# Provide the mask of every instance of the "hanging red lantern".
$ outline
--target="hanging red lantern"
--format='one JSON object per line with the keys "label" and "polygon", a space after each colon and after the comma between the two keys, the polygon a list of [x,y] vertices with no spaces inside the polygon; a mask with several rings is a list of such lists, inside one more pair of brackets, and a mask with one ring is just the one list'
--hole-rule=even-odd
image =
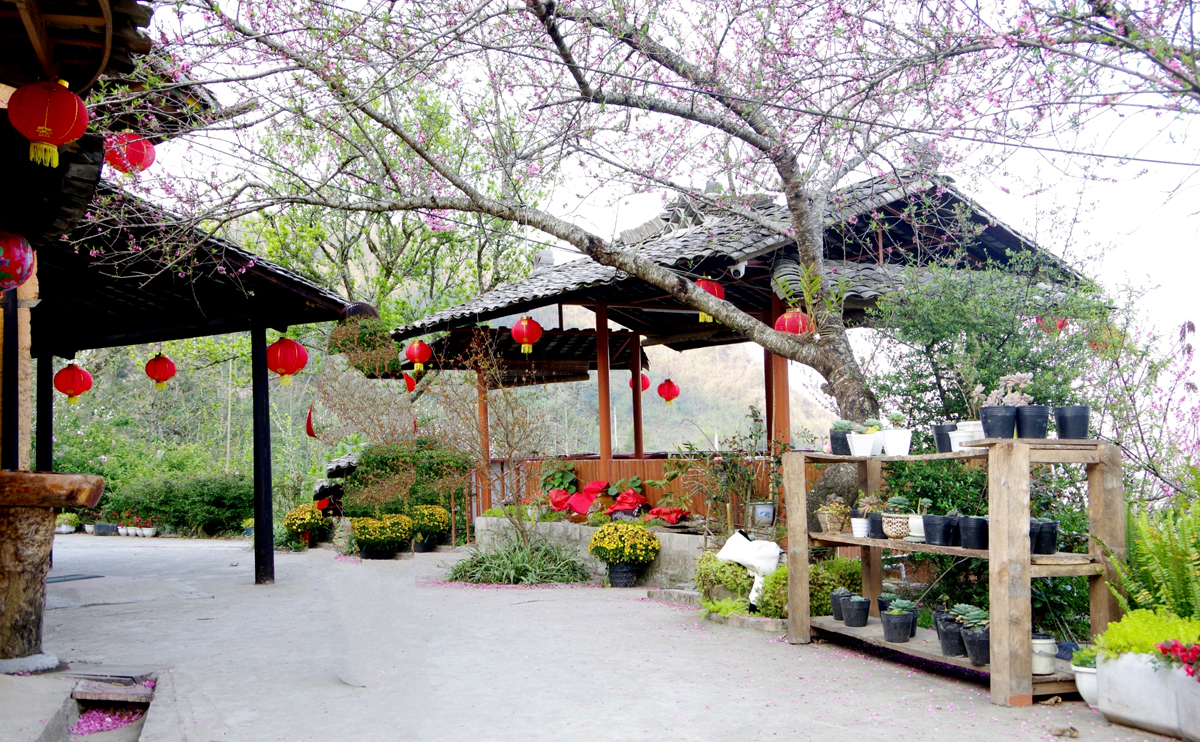
{"label": "hanging red lantern", "polygon": [[680,395],[680,387],[669,378],[660,383],[657,390],[658,395],[665,400],[665,406],[673,406],[673,401]]}
{"label": "hanging red lantern", "polygon": [[1058,318],[1044,319],[1041,317],[1035,317],[1035,324],[1045,332],[1050,333],[1060,332],[1065,329],[1068,322],[1067,318]]}
{"label": "hanging red lantern", "polygon": [[[724,300],[725,296],[725,292],[723,287],[719,283],[705,278],[701,279],[696,282],[696,286],[718,299]],[[710,323],[714,321],[712,316],[704,312],[699,312],[699,321],[702,323]]]}
{"label": "hanging red lantern", "polygon": [[151,142],[140,135],[128,131],[108,136],[105,141],[105,161],[113,168],[123,173],[141,172],[147,169],[154,163],[156,154],[154,146]]}
{"label": "hanging red lantern", "polygon": [[0,289],[5,290],[17,288],[28,280],[32,275],[35,263],[34,251],[25,238],[18,234],[6,232],[0,232]]}
{"label": "hanging red lantern", "polygon": [[283,337],[267,347],[266,352],[268,369],[280,375],[280,382],[282,386],[291,386],[291,377],[306,366],[308,357],[307,352],[303,345],[289,338]]}
{"label": "hanging red lantern", "polygon": [[[641,375],[641,390],[644,392],[648,390],[651,384],[650,378],[644,371]],[[629,385],[630,389],[633,389],[633,379],[632,374],[629,380]]]}
{"label": "hanging red lantern", "polygon": [[406,386],[408,392],[411,393],[415,391],[417,384],[416,379],[411,375],[405,372],[403,376]]}
{"label": "hanging red lantern", "polygon": [[420,373],[424,371],[424,364],[432,357],[432,350],[429,345],[422,341],[418,340],[408,345],[405,350],[405,355],[409,361],[413,363],[413,372]]}
{"label": "hanging red lantern", "polygon": [[73,362],[56,373],[53,380],[54,386],[57,390],[67,396],[67,404],[78,404],[79,396],[87,392],[92,388],[93,382],[91,374]]}
{"label": "hanging red lantern", "polygon": [[527,316],[516,322],[512,328],[511,335],[514,341],[521,345],[521,351],[524,355],[532,353],[533,345],[541,337],[543,330],[538,322]]}
{"label": "hanging red lantern", "polygon": [[310,408],[307,415],[305,430],[308,436],[315,439],[317,437],[315,431],[313,421],[313,416],[314,406],[310,402]]}
{"label": "hanging red lantern", "polygon": [[810,333],[815,329],[807,314],[798,310],[791,310],[786,312],[776,319],[773,328],[777,331],[800,335]]}
{"label": "hanging red lantern", "polygon": [[176,374],[176,366],[170,359],[161,353],[160,353],[145,364],[145,372],[147,376],[156,382],[156,389],[161,390],[166,389],[166,382]]}
{"label": "hanging red lantern", "polygon": [[89,117],[87,109],[82,99],[67,88],[67,81],[61,80],[56,83],[48,81],[33,83],[22,86],[13,93],[8,102],[9,119],[15,129],[30,141],[30,161],[55,168],[59,165],[58,147],[76,141],[86,132]]}

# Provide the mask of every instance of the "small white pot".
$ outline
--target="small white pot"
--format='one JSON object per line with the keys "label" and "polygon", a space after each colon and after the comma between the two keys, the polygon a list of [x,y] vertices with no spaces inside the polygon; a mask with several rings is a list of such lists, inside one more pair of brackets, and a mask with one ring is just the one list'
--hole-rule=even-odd
{"label": "small white pot", "polygon": [[962,443],[965,441],[981,439],[982,432],[966,430],[956,430],[949,432],[948,436],[951,444],[951,452],[957,452],[962,450]]}
{"label": "small white pot", "polygon": [[1072,664],[1071,668],[1074,673],[1077,690],[1085,702],[1093,709],[1098,708],[1098,697],[1097,674],[1096,668],[1079,667]]}
{"label": "small white pot", "polygon": [[923,521],[923,516],[914,514],[908,515],[909,521],[909,536],[919,538],[923,540],[925,539],[925,535]]}
{"label": "small white pot", "polygon": [[912,431],[909,429],[898,428],[881,431],[884,449],[889,456],[907,456],[910,450],[912,437]]}
{"label": "small white pot", "polygon": [[877,431],[871,435],[873,436],[872,444],[872,450],[871,455],[876,455],[874,456],[882,455],[884,446],[884,442],[883,431]]}
{"label": "small white pot", "polygon": [[157,527],[147,527],[141,529],[142,533],[140,534],[144,537],[152,538],[156,535],[157,531]]}
{"label": "small white pot", "polygon": [[964,421],[956,423],[956,429],[960,431],[965,431],[978,433],[980,438],[982,438],[983,428],[981,420],[973,420],[971,421]]}
{"label": "small white pot", "polygon": [[859,538],[865,538],[869,537],[870,530],[868,518],[851,518],[852,536]]}
{"label": "small white pot", "polygon": [[1043,639],[1035,637],[1032,641],[1032,675],[1053,675],[1056,669],[1057,642],[1052,638]]}
{"label": "small white pot", "polygon": [[117,530],[119,536],[125,536],[129,535],[129,527],[118,526]]}
{"label": "small white pot", "polygon": [[94,534],[94,524],[85,524],[84,529],[86,534]]}
{"label": "small white pot", "polygon": [[852,432],[846,435],[852,456],[868,456],[872,455],[875,437],[873,434],[863,434]]}
{"label": "small white pot", "polygon": [[[1126,653],[1114,659],[1101,658],[1097,663],[1098,709],[1110,721],[1170,736],[1179,736],[1179,712],[1172,672],[1166,669],[1160,670],[1155,667],[1149,654]],[[1183,670],[1175,668],[1181,675]]]}
{"label": "small white pot", "polygon": [[60,525],[56,525],[54,531],[57,534],[62,534],[73,533],[75,529],[69,525],[64,524]]}

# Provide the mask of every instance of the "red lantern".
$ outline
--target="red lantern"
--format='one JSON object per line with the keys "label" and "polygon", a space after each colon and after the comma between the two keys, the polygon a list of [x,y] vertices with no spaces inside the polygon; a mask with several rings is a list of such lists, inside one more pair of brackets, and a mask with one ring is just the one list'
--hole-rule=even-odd
{"label": "red lantern", "polygon": [[774,324],[775,331],[786,332],[792,334],[807,334],[813,331],[814,327],[808,316],[804,312],[797,310],[791,310],[778,317]]}
{"label": "red lantern", "polygon": [[280,382],[282,386],[290,386],[292,376],[304,368],[308,358],[306,349],[299,343],[289,338],[283,337],[270,345],[266,350],[268,369],[280,375]]}
{"label": "red lantern", "polygon": [[123,173],[139,172],[147,169],[154,163],[156,153],[153,144],[142,136],[132,132],[124,132],[107,137],[105,141],[105,161],[113,168]]}
{"label": "red lantern", "polygon": [[176,374],[176,366],[169,358],[160,353],[145,364],[145,372],[147,376],[156,382],[156,389],[161,390],[166,389],[166,382]]}
{"label": "red lantern", "polygon": [[83,101],[66,87],[66,81],[61,80],[57,83],[46,81],[24,85],[13,93],[8,102],[9,119],[14,128],[30,141],[30,160],[55,169],[59,164],[58,147],[79,139],[86,132],[88,121],[88,111]]}
{"label": "red lantern", "polygon": [[514,341],[521,345],[521,353],[528,354],[532,353],[533,345],[541,337],[543,330],[539,323],[534,320],[530,317],[525,317],[516,322],[511,331],[511,335]]}
{"label": "red lantern", "polygon": [[307,435],[312,438],[316,438],[316,436],[313,421],[313,406],[311,403],[307,416],[305,429]]}
{"label": "red lantern", "polygon": [[93,382],[91,374],[87,371],[72,362],[55,374],[53,382],[56,389],[67,396],[67,403],[72,404],[78,404],[80,395],[84,394],[92,388]]}
{"label": "red lantern", "polygon": [[0,289],[6,290],[17,288],[30,278],[34,270],[35,260],[33,249],[22,235],[6,232],[0,232]]}
{"label": "red lantern", "polygon": [[424,365],[431,357],[432,351],[429,345],[419,340],[408,345],[405,350],[405,354],[408,360],[413,363],[413,372],[420,373],[424,371]]}
{"label": "red lantern", "polygon": [[[648,390],[650,386],[651,382],[650,378],[644,371],[641,375],[641,390],[644,392]],[[629,385],[630,389],[633,389],[633,379],[632,374],[629,380]]]}
{"label": "red lantern", "polygon": [[1066,326],[1069,321],[1065,318],[1049,319],[1045,320],[1041,317],[1035,317],[1035,324],[1045,332],[1050,333],[1061,332]]}
{"label": "red lantern", "polygon": [[415,391],[417,384],[416,379],[408,373],[404,373],[403,376],[406,386],[408,392],[411,393]]}
{"label": "red lantern", "polygon": [[673,401],[680,395],[680,387],[669,378],[660,383],[657,390],[658,395],[665,400],[665,406],[673,406]]}
{"label": "red lantern", "polygon": [[[701,279],[696,282],[696,286],[718,299],[724,300],[725,296],[724,288],[717,282],[707,279]],[[699,312],[699,321],[702,323],[709,323],[713,322],[713,317],[705,312]]]}

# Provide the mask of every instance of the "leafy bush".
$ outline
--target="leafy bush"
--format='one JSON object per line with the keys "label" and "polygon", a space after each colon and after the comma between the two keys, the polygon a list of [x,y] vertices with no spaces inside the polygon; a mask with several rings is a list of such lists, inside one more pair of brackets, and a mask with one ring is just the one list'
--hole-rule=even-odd
{"label": "leafy bush", "polygon": [[385,550],[398,550],[408,543],[413,533],[413,524],[411,519],[402,514],[390,514],[377,518],[354,518],[350,520],[356,542],[361,548]]}
{"label": "leafy bush", "polygon": [[102,511],[119,513],[129,511],[144,518],[150,517],[179,530],[199,534],[214,535],[242,530],[239,524],[245,519],[253,516],[253,484],[248,478],[240,476],[204,476],[188,478],[159,477],[143,479],[119,492],[106,496],[101,505]]}
{"label": "leafy bush", "polygon": [[1125,615],[1120,621],[1110,624],[1103,634],[1096,638],[1096,646],[1100,649],[1102,657],[1116,657],[1126,653],[1158,654],[1157,644],[1176,638],[1190,643],[1200,638],[1200,619],[1182,618],[1164,611],[1153,611],[1145,609],[1137,609]]}
{"label": "leafy bush", "polygon": [[832,615],[830,596],[834,589],[842,587],[853,593],[861,591],[861,561],[843,558],[836,558],[810,564],[810,615],[817,616]]}
{"label": "leafy bush", "polygon": [[600,527],[593,535],[588,548],[589,552],[598,559],[609,564],[640,564],[652,562],[660,550],[659,538],[639,524],[613,522]]}
{"label": "leafy bush", "polygon": [[588,516],[587,525],[591,527],[599,527],[613,522],[611,516],[603,512],[595,512]]}
{"label": "leafy bush", "polygon": [[325,518],[314,502],[295,507],[287,513],[284,519],[284,526],[290,533],[297,534],[318,530],[327,525],[329,519]]}
{"label": "leafy bush", "polygon": [[704,594],[708,594],[710,590],[718,585],[723,586],[732,592],[743,597],[748,596],[754,580],[744,566],[736,563],[719,560],[714,552],[706,551],[698,558],[695,569],[695,580],[698,590]]}
{"label": "leafy bush", "polygon": [[76,513],[70,512],[65,512],[58,515],[55,522],[57,527],[65,525],[73,527],[78,527],[80,524],[80,518]]}
{"label": "leafy bush", "polygon": [[449,531],[450,527],[449,513],[446,509],[436,505],[416,505],[412,507],[411,516],[414,536],[425,538],[434,537]]}
{"label": "leafy bush", "polygon": [[1163,609],[1179,616],[1200,619],[1200,499],[1187,506],[1181,505],[1176,509],[1152,513],[1143,512],[1131,519],[1127,561],[1113,560],[1123,595],[1110,586],[1124,610],[1129,611],[1134,608]]}
{"label": "leafy bush", "polygon": [[590,577],[587,568],[573,550],[540,541],[532,541],[527,548],[515,539],[499,551],[488,552],[476,551],[467,558],[456,563],[452,568],[449,576],[449,580],[481,584],[521,584],[564,583],[584,581]]}
{"label": "leafy bush", "polygon": [[1094,646],[1085,646],[1078,649],[1074,652],[1071,663],[1078,667],[1091,668],[1095,668],[1099,649]]}
{"label": "leafy bush", "polygon": [[706,616],[712,612],[727,618],[731,615],[738,614],[747,614],[749,607],[749,601],[745,598],[730,598],[717,601],[701,600],[701,615]]}
{"label": "leafy bush", "polygon": [[788,568],[785,563],[764,578],[762,593],[759,597],[757,606],[761,614],[770,618],[786,618],[788,603]]}

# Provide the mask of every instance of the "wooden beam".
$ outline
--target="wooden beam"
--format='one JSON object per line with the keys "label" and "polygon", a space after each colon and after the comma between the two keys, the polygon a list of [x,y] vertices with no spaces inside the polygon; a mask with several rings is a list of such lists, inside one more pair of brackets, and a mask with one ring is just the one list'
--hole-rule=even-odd
{"label": "wooden beam", "polygon": [[54,416],[53,393],[53,356],[49,353],[38,358],[36,386],[37,439],[35,470],[47,472],[53,471],[53,424]]}
{"label": "wooden beam", "polygon": [[1108,624],[1119,619],[1121,615],[1120,607],[1108,587],[1109,581],[1117,585],[1118,579],[1111,560],[1104,553],[1104,546],[1109,548],[1114,558],[1126,559],[1126,511],[1123,493],[1122,461],[1120,448],[1109,444],[1101,444],[1098,448],[1099,462],[1087,466],[1088,483],[1089,553],[1102,567],[1102,573],[1089,577],[1091,635],[1094,636],[1104,631]]}
{"label": "wooden beam", "polygon": [[[48,26],[86,26],[96,28],[102,28],[105,24],[105,18],[98,16],[48,13],[40,16]],[[20,13],[15,10],[0,10],[0,18],[21,18]]]}
{"label": "wooden beam", "polygon": [[783,454],[783,486],[786,509],[789,514],[787,521],[788,549],[788,641],[793,644],[806,644],[811,642],[809,573],[809,541],[807,523],[807,489],[805,455],[801,452],[791,452]]}
{"label": "wooden beam", "polygon": [[683,342],[695,340],[705,340],[711,338],[723,330],[717,328],[666,336],[647,337],[641,341],[642,347],[648,347],[660,345],[667,345],[678,342]]}
{"label": "wooden beam", "polygon": [[254,540],[255,584],[270,584],[274,582],[274,542],[272,495],[272,468],[268,376],[266,353],[266,334],[264,325],[257,324],[251,328],[253,427],[254,515]]}
{"label": "wooden beam", "polygon": [[610,369],[608,315],[606,304],[598,304],[595,309],[597,353],[598,414],[601,464],[601,477],[606,480],[611,480],[612,448],[610,388]]}
{"label": "wooden beam", "polygon": [[2,369],[0,373],[0,469],[19,470],[20,453],[19,408],[20,404],[18,304],[17,288],[3,291],[3,310]]}
{"label": "wooden beam", "polygon": [[1033,701],[1032,671],[1030,538],[1029,533],[1030,503],[1030,483],[1029,447],[1022,442],[1006,441],[990,446],[988,466],[989,517],[989,569],[991,676],[991,703],[1003,706],[1030,706]]}
{"label": "wooden beam", "polygon": [[476,384],[477,390],[477,421],[479,437],[479,449],[480,511],[484,512],[491,508],[491,470],[490,447],[490,423],[487,393],[488,385],[482,370],[478,370]]}
{"label": "wooden beam", "polygon": [[644,456],[643,423],[641,371],[640,364],[640,343],[637,335],[633,335],[630,346],[631,362],[632,412],[634,444],[634,458],[641,460]]}
{"label": "wooden beam", "polygon": [[54,45],[47,32],[45,19],[41,16],[38,0],[14,0],[19,15],[26,30],[27,35],[45,75],[49,78],[53,79],[57,77],[58,66],[54,61]]}

